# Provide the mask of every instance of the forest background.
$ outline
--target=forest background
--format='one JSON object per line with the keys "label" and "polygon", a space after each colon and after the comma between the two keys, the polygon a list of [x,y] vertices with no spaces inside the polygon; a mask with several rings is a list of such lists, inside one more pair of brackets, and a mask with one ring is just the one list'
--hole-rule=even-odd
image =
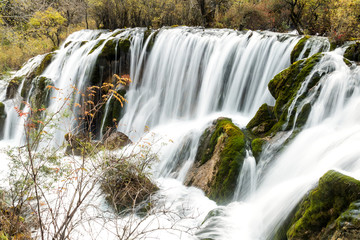
{"label": "forest background", "polygon": [[241,30],[268,30],[280,32],[285,32],[296,30],[301,34],[317,35],[330,37],[333,42],[338,43],[358,38],[360,31],[360,0],[224,0],[0,0],[0,74],[19,69],[23,63],[33,56],[58,48],[62,40],[75,31],[82,29],[111,29],[131,27],[141,27],[156,28],[176,25],[199,26],[214,28],[229,28]]}

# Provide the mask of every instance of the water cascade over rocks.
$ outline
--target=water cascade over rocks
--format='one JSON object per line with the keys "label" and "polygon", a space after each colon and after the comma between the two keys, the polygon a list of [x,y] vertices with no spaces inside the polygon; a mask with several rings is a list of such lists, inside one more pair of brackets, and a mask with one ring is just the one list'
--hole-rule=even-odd
{"label": "water cascade over rocks", "polygon": [[[152,133],[171,141],[159,151],[160,161],[152,173],[160,188],[156,196],[176,210],[185,205],[191,219],[182,223],[186,226],[198,228],[183,234],[157,230],[147,236],[163,239],[307,239],[306,227],[317,230],[310,236],[321,237],[328,224],[334,224],[326,229],[327,235],[342,236],[340,224],[344,222],[346,210],[356,212],[358,196],[354,194],[342,201],[337,211],[315,227],[299,216],[305,208],[311,212],[321,211],[308,203],[314,194],[306,195],[310,190],[315,188],[320,178],[327,172],[318,187],[325,196],[330,188],[324,188],[329,182],[335,189],[338,183],[358,186],[355,179],[360,179],[360,152],[358,147],[360,140],[360,67],[343,57],[346,47],[333,49],[326,38],[316,37],[302,37],[289,34],[250,31],[242,32],[225,29],[210,29],[178,27],[153,30],[138,28],[113,31],[80,31],[70,35],[58,51],[31,59],[22,69],[12,75],[0,96],[0,117],[4,123],[0,132],[3,145],[12,142],[17,145],[23,142],[22,120],[18,118],[14,106],[20,106],[22,101],[47,107],[52,112],[60,107],[58,99],[71,92],[71,86],[81,91],[92,85],[100,86],[113,81],[113,74],[129,75],[133,82],[116,90],[128,100],[123,109],[111,96],[89,129],[99,140],[108,128],[115,128],[129,136],[134,143],[141,138],[150,138]],[[54,131],[54,145],[61,145],[67,132],[72,131],[77,117],[76,106],[73,114],[62,119],[62,126]],[[85,98],[79,93],[73,100],[80,105]],[[331,196],[338,199],[345,194],[340,191],[333,191]],[[101,232],[101,237],[112,239],[112,234]],[[83,239],[86,239],[86,227],[83,226]],[[62,92],[50,90],[52,86]],[[356,178],[350,179],[342,174]],[[172,220],[163,220],[168,224]]]}

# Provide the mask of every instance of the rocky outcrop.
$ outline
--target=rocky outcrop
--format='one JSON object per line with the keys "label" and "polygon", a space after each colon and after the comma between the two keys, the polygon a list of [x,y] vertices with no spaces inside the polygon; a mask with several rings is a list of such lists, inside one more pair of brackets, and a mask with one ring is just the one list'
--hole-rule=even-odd
{"label": "rocky outcrop", "polygon": [[360,42],[357,42],[349,46],[346,50],[344,54],[344,57],[352,61],[360,62]]}
{"label": "rocky outcrop", "polygon": [[193,166],[186,177],[185,184],[189,186],[196,186],[203,190],[207,196],[220,204],[224,204],[228,203],[233,195],[236,185],[237,179],[245,157],[246,139],[244,133],[227,118],[219,118],[204,132],[199,143],[198,149],[195,162]]}
{"label": "rocky outcrop", "polygon": [[29,93],[30,93],[31,85],[33,84],[33,80],[39,77],[50,64],[52,61],[53,57],[55,53],[54,52],[50,52],[52,53],[49,53],[45,56],[40,64],[30,73],[26,76],[23,77],[25,77],[23,81],[24,81],[21,91],[21,98],[22,96],[25,100],[27,98]]}
{"label": "rocky outcrop", "polygon": [[5,106],[1,101],[0,104],[0,139],[2,139],[4,134],[4,129],[5,121],[6,117]]}
{"label": "rocky outcrop", "polygon": [[[304,37],[300,39],[293,49],[291,53],[291,57],[290,58],[292,63],[296,62],[304,48],[307,41],[310,37],[311,36],[304,36]],[[304,57],[308,57],[309,55],[310,50],[309,48],[307,54],[305,51]]]}
{"label": "rocky outcrop", "polygon": [[[311,103],[301,104],[303,99],[304,99],[313,91],[313,87],[318,83],[324,73],[316,73],[312,74],[310,79],[306,79],[323,56],[322,54],[317,54],[307,59],[297,61],[288,68],[278,74],[269,82],[268,87],[270,92],[276,100],[275,106],[268,106],[267,104],[263,104],[259,109],[255,115],[246,126],[251,140],[251,146],[253,154],[257,161],[259,161],[264,145],[279,132],[291,130],[292,128],[300,129],[304,126],[311,111]],[[297,96],[299,90],[304,83],[305,80],[307,80],[306,88],[300,96]],[[290,138],[292,138],[300,131],[294,131]],[[299,106],[301,108],[299,114],[297,114]],[[289,110],[291,105],[292,107],[290,112]]]}
{"label": "rocky outcrop", "polygon": [[15,96],[22,81],[23,81],[23,77],[14,77],[14,78],[10,80],[6,90],[6,99],[13,99]]}
{"label": "rocky outcrop", "polygon": [[104,144],[105,148],[109,150],[114,150],[122,148],[127,145],[132,144],[132,142],[128,137],[128,136],[121,132],[113,132],[105,139]]}
{"label": "rocky outcrop", "polygon": [[332,170],[324,175],[319,181],[318,186],[309,193],[300,204],[296,213],[291,222],[291,226],[287,232],[287,236],[289,240],[335,239],[359,239],[360,223],[360,209],[359,205],[360,195],[360,181]]}

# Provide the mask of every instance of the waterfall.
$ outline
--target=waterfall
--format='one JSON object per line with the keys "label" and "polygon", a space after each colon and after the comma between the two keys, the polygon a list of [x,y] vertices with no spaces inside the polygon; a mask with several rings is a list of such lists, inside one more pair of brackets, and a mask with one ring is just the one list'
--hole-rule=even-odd
{"label": "waterfall", "polygon": [[267,168],[263,178],[251,196],[242,202],[235,202],[227,207],[223,215],[213,220],[215,222],[208,225],[226,226],[227,231],[220,227],[215,229],[205,227],[206,231],[201,232],[201,237],[217,235],[217,239],[271,239],[288,214],[298,203],[302,198],[317,182],[324,173],[331,169],[335,169],[356,178],[360,178],[360,150],[356,147],[360,140],[359,110],[360,106],[360,68],[356,66],[347,66],[344,61],[340,50],[326,54],[313,71],[321,71],[331,68],[331,72],[323,76],[319,83],[308,97],[301,101],[306,102],[312,102],[312,109],[305,128],[273,163]]}
{"label": "waterfall", "polygon": [[120,123],[119,130],[126,133],[136,132],[140,137],[145,126],[152,128],[159,125],[176,121],[180,119],[185,121],[203,118],[214,112],[240,113],[250,116],[255,113],[259,106],[265,102],[273,104],[273,100],[267,89],[267,83],[281,70],[289,66],[290,62],[290,53],[299,38],[289,35],[283,35],[267,32],[255,32],[249,31],[245,33],[229,30],[214,30],[181,27],[173,29],[163,29],[157,34],[155,43],[143,69],[143,77],[135,79],[127,94],[128,103],[125,108],[125,114]]}
{"label": "waterfall", "polygon": [[[289,112],[296,110],[295,119],[299,114],[302,106],[309,103],[313,106],[304,129],[278,157],[273,150],[279,148],[292,132],[273,137],[271,144],[266,145],[258,164],[248,149],[231,204],[221,207],[222,214],[201,224],[208,212],[218,206],[198,189],[182,185],[187,173],[194,161],[202,132],[218,117],[230,117],[239,128],[244,128],[263,103],[273,105],[275,101],[267,89],[268,82],[280,71],[290,66],[290,54],[300,37],[295,35],[252,31],[243,32],[226,29],[178,28],[165,28],[155,31],[140,28],[117,30],[113,32],[83,30],[70,35],[54,56],[50,64],[40,75],[49,79],[59,91],[52,91],[48,105],[50,111],[56,111],[61,105],[60,98],[72,93],[71,85],[81,92],[92,83],[91,77],[98,73],[98,82],[108,81],[114,73],[121,74],[127,71],[132,81],[125,95],[127,101],[117,128],[135,140],[141,138],[149,139],[153,132],[164,138],[160,144],[163,149],[159,153],[159,162],[153,174],[160,186],[160,192],[156,197],[161,198],[176,211],[185,205],[188,212],[195,211],[198,215],[186,223],[190,226],[201,226],[200,231],[184,236],[180,234],[156,235],[152,237],[168,236],[178,239],[210,238],[221,239],[271,239],[287,215],[327,170],[334,168],[360,178],[360,151],[357,147],[360,140],[360,91],[360,68],[354,65],[349,67],[344,63],[341,49],[325,54],[301,86],[293,103],[300,102],[296,109],[295,105],[289,106]],[[22,133],[18,126],[23,124],[12,107],[21,103],[20,93],[24,86],[23,82],[15,99],[6,101],[4,91],[0,94],[7,113],[5,125],[5,140],[14,139],[20,143]],[[298,60],[317,52],[330,50],[329,42],[322,38],[315,37],[306,42]],[[54,132],[54,140],[59,146],[64,138],[64,134],[72,130],[75,114],[65,117]],[[98,66],[98,60],[107,44],[116,41],[110,66]],[[42,61],[45,56],[38,56],[28,62],[15,76],[28,76]],[[322,77],[305,100],[301,97],[314,73]],[[111,96],[104,107],[104,114],[99,126],[100,138],[106,126],[105,121],[111,107]],[[129,55],[119,56],[117,49],[121,40],[130,40]],[[79,104],[84,98],[79,94],[74,96],[74,101]],[[144,128],[150,128],[152,133],[145,133]],[[76,106],[69,110],[76,113]],[[123,69],[127,63],[130,69]]]}

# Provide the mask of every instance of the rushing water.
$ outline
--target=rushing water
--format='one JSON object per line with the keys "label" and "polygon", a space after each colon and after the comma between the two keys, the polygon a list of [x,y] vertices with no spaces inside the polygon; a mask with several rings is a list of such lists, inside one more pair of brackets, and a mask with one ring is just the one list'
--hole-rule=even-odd
{"label": "rushing water", "polygon": [[[144,135],[144,129],[146,125],[168,144],[161,149],[159,164],[153,172],[161,188],[157,197],[173,210],[185,213],[180,228],[184,230],[195,226],[201,228],[185,231],[156,231],[149,233],[149,237],[164,239],[186,239],[203,238],[226,239],[271,239],[276,229],[304,195],[328,169],[336,169],[358,178],[360,177],[360,151],[358,147],[360,140],[360,68],[356,66],[347,66],[343,61],[341,49],[326,54],[316,66],[308,79],[316,72],[323,76],[306,99],[302,100],[297,109],[310,102],[312,109],[304,130],[299,134],[282,154],[275,159],[272,150],[275,145],[281,145],[288,135],[275,137],[271,145],[267,146],[257,166],[252,153],[248,152],[239,179],[233,202],[227,206],[220,208],[221,214],[201,224],[208,212],[218,207],[197,188],[185,187],[182,183],[195,158],[198,142],[203,131],[215,119],[221,116],[230,117],[240,127],[244,127],[262,103],[275,104],[267,88],[268,82],[278,73],[290,65],[290,52],[301,37],[267,32],[248,32],[180,27],[171,29],[162,29],[155,35],[155,31],[144,43],[145,29],[131,29],[116,32],[94,31],[82,31],[72,34],[57,52],[52,62],[42,75],[51,79],[56,87],[61,89],[61,96],[67,95],[70,83],[80,90],[86,87],[98,56],[108,40],[129,38],[131,42],[130,53],[130,76],[133,81],[126,95],[127,101],[118,129],[135,140],[141,137],[149,138],[150,133]],[[7,116],[5,126],[5,140],[14,139],[20,142],[22,133],[19,127],[21,123],[12,107],[22,99],[5,100]],[[82,239],[86,239],[88,231],[103,238],[113,238],[112,231],[120,222],[110,221],[84,223],[79,233]],[[329,50],[329,42],[321,38],[315,38],[307,42],[299,58],[303,58],[305,53],[316,53],[320,49]],[[144,228],[155,229],[170,225],[175,220],[171,217],[156,219],[157,224],[146,223]],[[30,61],[16,75],[21,76],[26,75],[41,62],[43,55]],[[55,141],[62,143],[64,133],[70,130],[74,115],[62,123],[67,129],[55,132]],[[59,101],[51,100],[48,107],[53,111],[59,108]],[[121,73],[121,63],[113,66],[113,73]],[[309,82],[305,81],[298,94],[296,101]],[[155,36],[155,42],[149,53],[148,45]],[[104,204],[104,200],[100,197],[98,205]],[[105,112],[109,111],[109,101],[105,108]],[[100,42],[100,47],[90,52]],[[61,97],[55,92],[51,97]],[[94,233],[98,228],[100,233]]]}

